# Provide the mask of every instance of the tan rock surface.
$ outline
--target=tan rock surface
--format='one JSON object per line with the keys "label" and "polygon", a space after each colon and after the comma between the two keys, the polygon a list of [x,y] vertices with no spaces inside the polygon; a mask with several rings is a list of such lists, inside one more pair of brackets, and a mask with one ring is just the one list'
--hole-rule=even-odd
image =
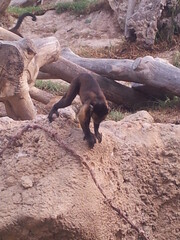
{"label": "tan rock surface", "polygon": [[[13,240],[18,239],[36,240],[43,239],[76,239],[81,240],[85,239],[105,240],[110,239],[114,240],[121,239],[125,240],[134,239],[139,239],[136,231],[108,204],[107,199],[115,207],[121,210],[125,217],[141,231],[143,231],[146,239],[171,240],[178,239],[178,222],[179,218],[178,211],[178,196],[180,147],[180,126],[169,124],[158,124],[153,122],[153,118],[146,111],[142,111],[124,118],[121,122],[106,121],[101,125],[100,130],[103,134],[103,142],[95,146],[93,150],[89,150],[83,138],[82,130],[70,120],[61,117],[49,125],[46,116],[39,116],[33,121],[13,121],[6,117],[0,119],[0,151],[6,146],[11,137],[16,135],[16,141],[12,142],[12,146],[8,146],[0,155],[0,235],[3,240],[9,239]],[[17,132],[29,124],[38,124],[39,128],[26,130],[21,136],[17,137]],[[54,136],[60,140],[59,144],[50,136],[52,132],[58,133]]]}

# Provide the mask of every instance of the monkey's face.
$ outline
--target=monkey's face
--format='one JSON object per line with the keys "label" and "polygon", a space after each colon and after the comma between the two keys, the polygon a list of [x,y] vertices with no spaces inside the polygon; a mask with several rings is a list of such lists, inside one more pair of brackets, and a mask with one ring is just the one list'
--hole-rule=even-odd
{"label": "monkey's face", "polygon": [[99,124],[104,120],[105,120],[105,119],[107,115],[108,114],[102,115],[104,116],[99,116],[99,115],[93,112],[92,115],[92,116],[94,123]]}
{"label": "monkey's face", "polygon": [[96,124],[100,124],[103,120],[105,120],[106,117],[108,113],[109,109],[107,105],[103,102],[104,103],[99,103],[94,105],[92,109],[92,115],[91,115],[93,119]]}

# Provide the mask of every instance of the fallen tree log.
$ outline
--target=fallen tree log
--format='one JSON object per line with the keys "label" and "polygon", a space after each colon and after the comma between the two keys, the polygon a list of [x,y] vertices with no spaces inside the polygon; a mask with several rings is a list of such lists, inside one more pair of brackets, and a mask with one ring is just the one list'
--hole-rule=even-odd
{"label": "fallen tree log", "polygon": [[5,29],[1,27],[0,28],[0,40],[10,41],[14,41],[22,39],[21,38],[21,37]]}
{"label": "fallen tree log", "polygon": [[[148,100],[143,94],[139,93],[138,93],[134,90],[130,88],[117,83],[112,83],[110,80],[100,76],[98,76],[90,72],[89,73],[94,75],[95,78],[99,79],[100,84],[104,91],[106,96],[109,100],[118,104],[123,104],[125,107],[130,108],[135,108],[144,105]],[[79,67],[76,65],[62,58],[58,61],[58,62],[43,68],[45,72],[39,72],[38,79],[60,78],[70,83],[71,81],[74,77],[79,75],[80,73],[87,72],[87,70]],[[21,39],[20,37],[3,28],[0,28],[0,38],[4,40],[6,40],[15,41]],[[32,98],[41,102],[46,103],[50,97],[46,97],[46,94],[44,94],[36,89],[35,90],[34,88],[30,90],[30,94]]]}
{"label": "fallen tree log", "polygon": [[8,116],[14,119],[19,119],[23,120],[32,119],[36,116],[36,111],[34,105],[30,96],[29,91],[33,86],[39,71],[39,68],[45,64],[57,60],[59,56],[60,48],[59,43],[57,39],[53,37],[48,37],[48,38],[32,40],[26,39],[22,39],[18,41],[14,41],[10,42],[6,41],[0,41],[0,59],[1,57],[0,66],[0,101],[4,103],[5,105]]}
{"label": "fallen tree log", "polygon": [[168,98],[173,99],[174,95],[168,91],[163,90],[152,86],[148,86],[143,84],[136,83],[132,83],[131,85],[134,90],[135,88],[135,90],[145,94],[151,98],[155,100],[160,100],[164,101]]}
{"label": "fallen tree log", "polygon": [[35,87],[31,87],[29,92],[32,99],[33,98],[35,100],[40,102],[44,104],[48,104],[51,99],[54,98],[54,95],[43,90],[39,89]]}
{"label": "fallen tree log", "polygon": [[40,70],[41,71],[40,76],[38,76],[39,79],[42,74],[42,72],[45,73],[49,74],[49,78],[58,78],[66,81],[70,83],[75,77],[82,73],[88,73],[99,82],[99,84],[103,91],[107,99],[117,104],[122,104],[129,109],[136,108],[143,106],[150,100],[144,96],[144,94],[138,92],[129,87],[123,85],[104,77],[97,74],[79,66],[61,57],[57,62],[55,62],[48,64],[44,65]]}
{"label": "fallen tree log", "polygon": [[82,58],[75,54],[70,50],[70,49],[66,48],[61,51],[61,54],[64,58],[85,68],[96,73],[111,79],[116,80],[139,83],[154,87],[162,90],[168,91],[175,95],[180,96],[180,69],[166,62],[162,59],[158,58],[154,58],[150,56],[147,56],[142,58],[138,58],[134,60],[122,59],[106,59]]}

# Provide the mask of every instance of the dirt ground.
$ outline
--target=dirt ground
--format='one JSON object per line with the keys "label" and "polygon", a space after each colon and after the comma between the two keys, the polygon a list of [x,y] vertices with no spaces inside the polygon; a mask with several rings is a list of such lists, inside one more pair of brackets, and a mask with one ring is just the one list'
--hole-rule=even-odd
{"label": "dirt ground", "polygon": [[[0,231],[0,235],[3,240],[48,240],[109,240],[146,240],[178,240],[178,186],[179,182],[178,167],[180,152],[179,148],[180,140],[180,127],[172,124],[160,124],[154,123],[153,119],[145,110],[131,115],[118,122],[110,121],[103,122],[100,129],[103,135],[103,140],[101,144],[97,143],[92,150],[88,149],[87,143],[83,139],[82,130],[72,121],[60,116],[57,120],[50,124],[45,116],[39,115],[34,121],[14,121],[8,118],[0,118]],[[146,239],[137,234],[137,229],[145,235]],[[112,204],[116,209],[120,209],[120,215],[108,203]],[[136,230],[132,227],[133,223],[137,228]],[[130,221],[125,220],[122,214]]]}

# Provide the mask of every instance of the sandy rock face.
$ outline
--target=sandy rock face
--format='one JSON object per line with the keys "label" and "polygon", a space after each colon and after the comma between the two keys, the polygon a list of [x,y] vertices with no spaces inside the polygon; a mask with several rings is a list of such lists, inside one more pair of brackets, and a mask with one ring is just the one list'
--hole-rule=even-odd
{"label": "sandy rock face", "polygon": [[78,48],[82,46],[88,46],[96,48],[99,47],[110,47],[117,44],[121,43],[123,39],[119,30],[119,25],[116,17],[113,12],[104,10],[93,12],[88,15],[82,15],[78,16],[74,14],[66,12],[59,15],[53,10],[47,12],[41,16],[37,16],[37,21],[34,23],[30,17],[25,18],[20,29],[20,31],[24,37],[36,38],[41,37],[55,36],[59,40],[61,47],[65,47],[69,46]]}
{"label": "sandy rock face", "polygon": [[124,0],[118,0],[120,1],[112,0],[108,0],[110,6],[115,13],[117,17],[118,22],[121,30],[124,30],[125,21],[128,4],[128,1]]}
{"label": "sandy rock face", "polygon": [[[169,124],[155,124],[152,118],[145,110],[125,118],[119,122],[107,121],[101,124],[100,130],[103,134],[103,142],[95,145],[94,150],[89,150],[83,138],[82,130],[70,120],[63,118],[56,119],[52,124],[48,123],[47,116],[38,116],[37,120],[16,122],[6,117],[0,119],[0,226],[0,235],[3,240],[9,239],[13,240],[20,239],[36,240],[41,239],[56,239],[101,240],[138,239],[138,231],[143,233],[144,239],[173,240],[178,239],[178,190],[179,178],[178,171],[180,155],[180,126]],[[21,131],[29,126],[28,131]],[[122,210],[119,216],[117,209]]]}

